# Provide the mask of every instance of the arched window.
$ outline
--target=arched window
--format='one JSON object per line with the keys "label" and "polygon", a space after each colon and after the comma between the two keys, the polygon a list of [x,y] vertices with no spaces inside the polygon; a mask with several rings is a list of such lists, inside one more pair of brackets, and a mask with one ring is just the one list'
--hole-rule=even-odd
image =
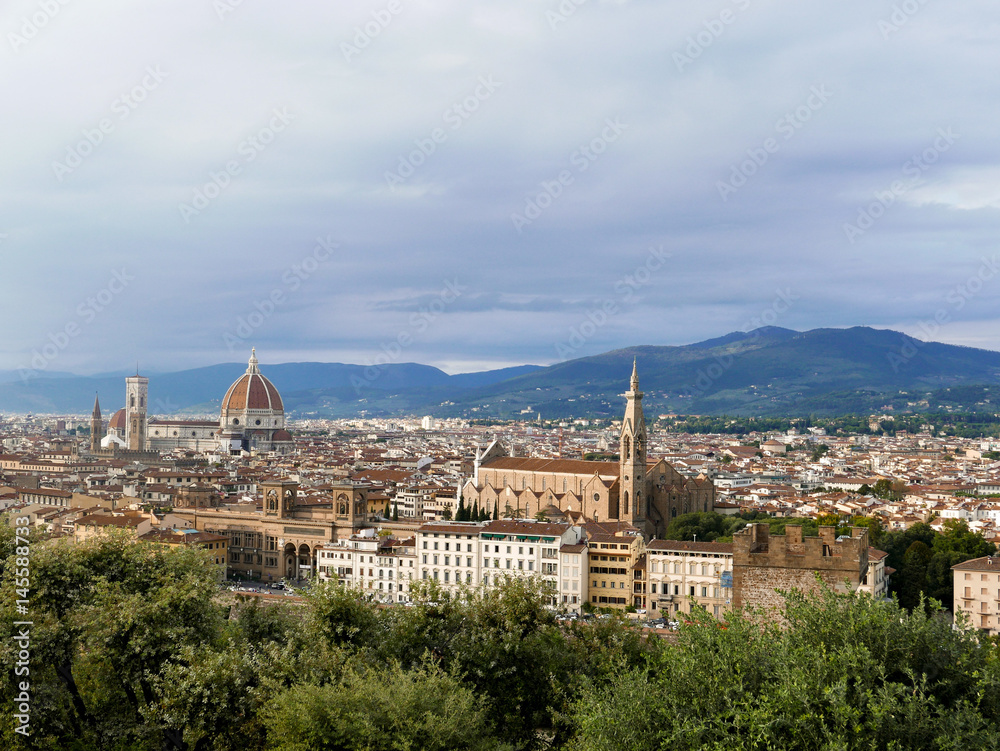
{"label": "arched window", "polygon": [[631,458],[631,444],[629,436],[625,436],[623,440],[622,459],[626,461]]}
{"label": "arched window", "polygon": [[628,516],[629,510],[629,494],[626,489],[623,496],[623,514]]}

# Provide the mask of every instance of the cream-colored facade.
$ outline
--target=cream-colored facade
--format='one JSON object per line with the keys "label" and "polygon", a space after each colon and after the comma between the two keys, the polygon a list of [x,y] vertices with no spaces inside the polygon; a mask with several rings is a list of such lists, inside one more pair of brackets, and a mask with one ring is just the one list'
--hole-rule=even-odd
{"label": "cream-colored facade", "polygon": [[701,606],[709,613],[720,618],[731,608],[733,544],[658,540],[647,543],[647,574],[649,598],[649,613],[669,617],[691,613],[692,607]]}
{"label": "cream-colored facade", "polygon": [[987,556],[963,562],[952,567],[954,586],[954,604],[953,611],[957,620],[960,614],[967,617],[972,627],[982,631],[988,635],[1000,635],[1000,557]]}
{"label": "cream-colored facade", "polygon": [[337,581],[345,586],[360,590],[384,603],[404,603],[409,601],[411,584],[416,577],[416,559],[412,540],[403,542],[379,537],[373,528],[368,528],[346,539],[320,545],[317,550],[317,576],[320,581]]}

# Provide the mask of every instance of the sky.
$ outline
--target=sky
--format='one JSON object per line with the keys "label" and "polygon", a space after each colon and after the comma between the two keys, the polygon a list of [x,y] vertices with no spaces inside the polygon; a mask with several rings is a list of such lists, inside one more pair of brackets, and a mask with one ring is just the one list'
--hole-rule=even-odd
{"label": "sky", "polygon": [[1000,76],[1000,19],[995,2],[923,0],[778,1],[408,0],[274,3],[261,0],[11,0],[0,18],[0,70],[5,148],[0,149],[0,369],[94,373],[141,367],[161,372],[246,359],[254,345],[262,364],[281,362],[420,362],[458,373],[524,363],[547,364],[638,344],[685,344],[766,324],[798,329],[863,325],[899,330],[924,339],[1000,350],[1000,213]]}

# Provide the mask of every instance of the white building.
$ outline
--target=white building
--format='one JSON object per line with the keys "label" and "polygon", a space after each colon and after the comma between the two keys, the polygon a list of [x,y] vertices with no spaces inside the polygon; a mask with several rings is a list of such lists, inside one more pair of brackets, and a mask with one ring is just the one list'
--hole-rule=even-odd
{"label": "white building", "polygon": [[349,538],[317,547],[317,576],[322,581],[338,581],[345,586],[361,590],[380,601],[401,603],[409,600],[410,585],[415,577],[416,567],[412,540],[402,541],[378,536],[373,528],[367,528]]}
{"label": "white building", "polygon": [[[501,520],[482,523],[462,522],[436,522],[423,525],[417,532],[416,539],[419,577],[424,580],[433,580],[450,589],[463,585],[494,586],[509,577],[539,577],[549,591],[548,606],[555,608],[561,605],[564,579],[568,583],[566,604],[579,606],[584,595],[586,552],[566,552],[568,570],[563,572],[560,567],[562,547],[579,545],[585,537],[581,526],[522,520]],[[571,603],[574,579],[576,583],[576,602]]]}

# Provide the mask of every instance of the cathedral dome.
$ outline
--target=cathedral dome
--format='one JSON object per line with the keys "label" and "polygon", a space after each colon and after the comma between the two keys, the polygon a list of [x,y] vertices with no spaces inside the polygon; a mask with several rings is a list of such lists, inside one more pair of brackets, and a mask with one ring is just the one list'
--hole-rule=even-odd
{"label": "cathedral dome", "polygon": [[283,404],[280,396],[276,388],[267,378],[260,374],[254,350],[251,356],[249,366],[245,374],[232,384],[222,401],[221,410],[225,412],[232,411],[257,410],[283,411]]}
{"label": "cathedral dome", "polygon": [[123,408],[114,413],[110,419],[108,426],[108,430],[119,430],[124,431],[126,428],[126,410]]}

